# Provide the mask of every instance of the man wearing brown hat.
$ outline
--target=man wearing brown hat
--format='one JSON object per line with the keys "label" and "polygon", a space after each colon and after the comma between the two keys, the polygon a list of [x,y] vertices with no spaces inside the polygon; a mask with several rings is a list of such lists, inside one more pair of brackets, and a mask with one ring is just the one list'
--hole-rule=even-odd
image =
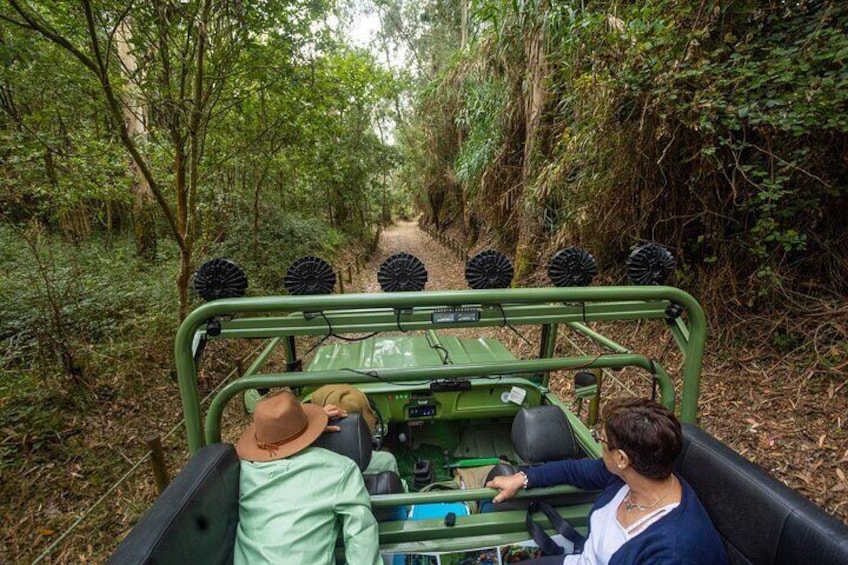
{"label": "man wearing brown hat", "polygon": [[335,563],[334,550],[340,527],[344,538],[346,561],[352,565],[380,565],[378,529],[359,468],[350,458],[310,445],[326,430],[328,415],[321,406],[300,403],[290,392],[282,392],[264,398],[257,403],[253,423],[243,433],[236,446],[241,461],[239,518],[234,557],[235,565],[269,563],[331,565]]}

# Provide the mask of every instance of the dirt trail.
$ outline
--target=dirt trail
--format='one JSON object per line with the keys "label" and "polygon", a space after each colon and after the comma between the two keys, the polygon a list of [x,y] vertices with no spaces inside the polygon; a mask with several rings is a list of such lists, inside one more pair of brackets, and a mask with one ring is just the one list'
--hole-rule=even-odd
{"label": "dirt trail", "polygon": [[428,280],[425,290],[446,290],[467,288],[464,277],[464,262],[418,227],[417,221],[411,221],[400,221],[382,232],[377,250],[369,260],[366,266],[351,286],[352,290],[363,292],[381,292],[376,276],[380,266],[384,260],[395,253],[404,252],[414,255],[423,262],[428,274]]}

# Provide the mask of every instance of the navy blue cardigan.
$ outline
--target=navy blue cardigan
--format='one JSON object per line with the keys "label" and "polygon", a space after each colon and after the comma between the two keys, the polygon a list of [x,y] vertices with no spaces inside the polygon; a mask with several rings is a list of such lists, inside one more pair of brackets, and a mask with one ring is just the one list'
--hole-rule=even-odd
{"label": "navy blue cardigan", "polygon": [[[677,476],[683,488],[681,504],[628,541],[612,555],[609,565],[668,563],[699,565],[727,565],[727,557],[720,538],[694,491],[681,477]],[[584,459],[557,461],[525,469],[529,488],[569,484],[587,490],[602,490],[589,514],[608,504],[625,483],[618,477],[607,470],[602,460]]]}

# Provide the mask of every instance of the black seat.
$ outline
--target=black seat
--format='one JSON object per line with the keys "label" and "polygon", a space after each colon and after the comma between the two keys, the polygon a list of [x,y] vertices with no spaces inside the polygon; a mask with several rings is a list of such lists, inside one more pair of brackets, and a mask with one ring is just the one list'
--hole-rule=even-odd
{"label": "black seat", "polygon": [[364,471],[370,463],[372,455],[372,440],[367,424],[358,413],[353,413],[344,418],[332,419],[328,424],[340,427],[339,432],[325,432],[312,444],[317,447],[321,447],[351,458],[358,466],[360,471]]}
{"label": "black seat", "polygon": [[695,490],[723,540],[731,563],[749,565],[809,563],[819,565],[848,564],[848,526],[830,516],[796,492],[769,475],[761,469],[695,426],[683,424],[684,443],[683,449],[675,464],[678,471]]}
{"label": "black seat", "polygon": [[[552,405],[543,405],[534,407],[520,409],[513,422],[511,430],[511,439],[514,450],[527,465],[516,467],[507,463],[498,464],[488,473],[487,482],[497,476],[510,475],[526,467],[552,461],[579,458],[585,456],[577,442],[568,419],[559,407]],[[552,504],[578,504],[593,501],[598,493],[578,493],[556,497],[548,501]],[[489,502],[481,504],[481,512],[513,510],[526,508],[530,501],[510,501],[497,504]]]}
{"label": "black seat", "polygon": [[[375,474],[367,474],[363,475],[367,491],[372,495],[396,494],[405,492],[403,484],[397,474],[392,471],[385,471]],[[402,520],[406,518],[407,514],[407,510],[406,506],[397,506],[393,507],[372,508],[373,513],[378,522],[387,521]]]}
{"label": "black seat", "polygon": [[[324,448],[349,457],[354,460],[362,471],[366,470],[372,458],[372,436],[365,420],[357,413],[351,413],[347,417],[330,421],[330,425],[340,426],[340,432],[330,432],[322,434],[313,445]],[[404,492],[403,484],[397,474],[391,471],[385,471],[378,474],[369,474],[363,475],[366,488],[370,495],[393,494]],[[374,514],[378,521],[402,519],[405,514],[405,508],[384,508],[374,509]]]}
{"label": "black seat", "polygon": [[229,444],[213,444],[201,448],[164,491],[122,542],[106,563],[115,565],[172,564],[201,563],[213,565],[232,563],[237,524],[240,463],[233,446]]}
{"label": "black seat", "polygon": [[552,405],[543,405],[538,407],[522,408],[516,415],[511,428],[511,440],[515,452],[528,464],[539,464],[551,461],[576,458],[583,456],[570,424],[565,415],[559,407]]}

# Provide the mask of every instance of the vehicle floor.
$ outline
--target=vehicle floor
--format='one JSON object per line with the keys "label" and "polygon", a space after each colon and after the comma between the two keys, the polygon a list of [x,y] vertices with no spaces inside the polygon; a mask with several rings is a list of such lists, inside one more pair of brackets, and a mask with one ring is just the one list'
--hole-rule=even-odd
{"label": "vehicle floor", "polygon": [[[485,426],[472,426],[465,429],[461,434],[456,448],[451,452],[439,446],[423,441],[414,445],[412,449],[404,445],[395,445],[391,450],[395,455],[401,476],[412,488],[416,463],[420,461],[428,461],[433,469],[435,482],[445,482],[454,480],[453,465],[463,460],[498,458],[520,463],[520,459],[516,454],[509,439],[509,424],[499,423]],[[492,465],[481,465],[488,467]]]}

